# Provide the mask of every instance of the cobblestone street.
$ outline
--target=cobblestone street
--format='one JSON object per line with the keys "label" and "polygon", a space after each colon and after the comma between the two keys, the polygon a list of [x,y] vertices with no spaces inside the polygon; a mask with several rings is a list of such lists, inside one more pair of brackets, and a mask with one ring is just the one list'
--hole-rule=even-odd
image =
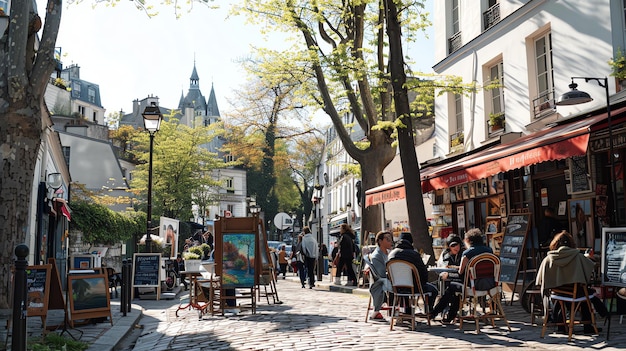
{"label": "cobblestone street", "polygon": [[410,331],[408,324],[397,326],[390,332],[388,321],[364,321],[368,298],[361,290],[352,294],[327,291],[328,283],[319,284],[314,290],[302,289],[298,283],[289,279],[278,281],[278,292],[283,305],[268,305],[265,299],[259,301],[257,315],[252,315],[248,312],[224,317],[218,316],[205,316],[199,321],[197,311],[179,311],[180,318],[175,316],[178,301],[140,301],[145,310],[140,322],[144,329],[135,344],[134,350],[307,350],[440,350],[525,349],[542,350],[621,349],[626,345],[625,326],[619,324],[619,317],[614,317],[610,341],[606,341],[606,325],[602,325],[604,320],[599,321],[598,326],[604,328],[600,336],[584,336],[579,329],[571,343],[564,334],[548,333],[544,339],[540,339],[540,327],[530,325],[530,317],[517,302],[512,306],[504,306],[513,331],[509,333],[503,322],[496,322],[496,329],[483,325],[481,335],[476,335],[473,324],[464,326],[465,331],[460,331],[457,325],[443,325],[437,320],[429,327],[421,319],[415,331]]}

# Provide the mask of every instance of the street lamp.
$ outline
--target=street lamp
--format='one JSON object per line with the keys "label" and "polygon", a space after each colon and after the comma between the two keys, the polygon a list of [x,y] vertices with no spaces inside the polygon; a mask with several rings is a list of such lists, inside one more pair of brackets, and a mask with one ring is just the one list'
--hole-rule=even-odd
{"label": "street lamp", "polygon": [[163,117],[158,106],[153,102],[148,107],[147,105],[142,114],[145,128],[149,133],[150,140],[149,153],[148,187],[147,200],[147,230],[145,244],[146,242],[146,252],[151,253],[152,249],[151,245],[152,241],[151,236],[152,225],[151,221],[152,211],[152,176],[153,154],[153,149],[154,135],[159,129]]}
{"label": "street lamp", "polygon": [[[318,191],[317,202],[318,214],[317,218],[318,226],[318,244],[321,245],[323,240],[322,229],[321,212],[321,208],[322,192],[324,185],[317,184],[314,188]],[[324,278],[322,276],[323,262],[323,257],[318,254],[317,269],[317,280],[320,281]]]}
{"label": "street lamp", "polygon": [[615,173],[613,140],[612,131],[612,124],[611,109],[609,95],[608,81],[607,77],[602,78],[588,77],[571,77],[572,83],[568,86],[571,90],[559,97],[555,104],[558,106],[567,106],[580,104],[592,101],[594,99],[586,92],[577,90],[578,84],[574,83],[575,79],[585,80],[585,82],[596,81],[600,87],[605,88],[605,92],[607,117],[609,144],[609,159],[610,175],[609,180],[611,184],[612,198],[613,216],[609,216],[616,222],[617,208],[617,194],[615,181],[613,179]]}

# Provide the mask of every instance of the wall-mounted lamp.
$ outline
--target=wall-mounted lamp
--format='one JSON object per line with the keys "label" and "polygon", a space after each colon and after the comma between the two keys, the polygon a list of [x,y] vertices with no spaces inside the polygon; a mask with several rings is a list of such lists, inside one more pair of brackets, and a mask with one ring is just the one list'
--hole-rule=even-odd
{"label": "wall-mounted lamp", "polygon": [[61,173],[51,173],[47,175],[46,182],[46,186],[54,191],[58,190],[62,185],[62,181],[63,181]]}

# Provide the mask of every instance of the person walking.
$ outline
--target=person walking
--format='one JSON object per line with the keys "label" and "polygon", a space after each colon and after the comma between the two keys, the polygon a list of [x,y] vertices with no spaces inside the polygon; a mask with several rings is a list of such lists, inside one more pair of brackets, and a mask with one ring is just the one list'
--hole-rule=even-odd
{"label": "person walking", "polygon": [[[309,284],[309,288],[312,289],[315,285],[315,273],[314,275],[315,264],[319,254],[317,241],[311,232],[309,227],[306,225],[303,229],[303,233],[301,249],[302,253],[304,256],[304,265],[306,269],[306,273],[308,277]],[[304,288],[304,282],[302,282],[303,286]]]}
{"label": "person walking", "polygon": [[320,252],[321,257],[322,255],[323,261],[323,273],[324,275],[328,275],[329,271],[329,267],[328,256],[329,253],[326,244],[322,243],[321,245]]}
{"label": "person walking", "polygon": [[300,279],[301,284],[303,289],[305,288],[306,276],[305,260],[302,248],[303,245],[302,242],[304,234],[302,233],[298,235],[298,240],[296,245],[292,252],[296,260],[296,270]]}
{"label": "person walking", "polygon": [[349,225],[344,223],[340,228],[339,251],[338,255],[339,255],[337,270],[337,274],[340,275],[345,269],[348,280],[347,286],[357,286],[357,279],[352,264],[354,256],[354,246],[355,234]]}
{"label": "person walking", "polygon": [[280,272],[280,274],[281,272],[284,280],[286,277],[287,268],[288,264],[288,259],[286,255],[286,246],[282,245],[280,250],[278,254],[278,260]]}

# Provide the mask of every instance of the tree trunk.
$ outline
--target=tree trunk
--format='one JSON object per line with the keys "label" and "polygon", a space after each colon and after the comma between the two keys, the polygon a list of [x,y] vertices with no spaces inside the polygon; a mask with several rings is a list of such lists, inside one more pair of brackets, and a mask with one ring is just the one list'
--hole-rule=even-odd
{"label": "tree trunk", "polygon": [[0,178],[0,198],[2,205],[0,212],[0,238],[2,242],[0,257],[0,310],[9,308],[10,273],[14,258],[14,250],[16,245],[26,242],[29,234],[35,232],[29,226],[29,212],[35,206],[31,204],[33,186],[38,155],[42,137],[42,117],[43,95],[50,75],[54,68],[54,59],[53,54],[61,16],[61,0],[49,0],[47,8],[46,21],[36,57],[34,49],[35,36],[41,27],[41,19],[32,13],[32,1],[12,1],[8,32],[0,33],[0,137],[0,150],[2,174]]}
{"label": "tree trunk", "polygon": [[430,264],[434,262],[432,243],[426,219],[421,187],[419,164],[417,158],[413,138],[413,128],[410,111],[404,66],[401,37],[401,29],[396,6],[394,1],[385,1],[387,13],[387,34],[389,39],[390,65],[394,98],[394,105],[398,118],[402,118],[405,127],[397,128],[399,148],[404,179],[409,223],[415,247],[422,250],[431,256]]}

